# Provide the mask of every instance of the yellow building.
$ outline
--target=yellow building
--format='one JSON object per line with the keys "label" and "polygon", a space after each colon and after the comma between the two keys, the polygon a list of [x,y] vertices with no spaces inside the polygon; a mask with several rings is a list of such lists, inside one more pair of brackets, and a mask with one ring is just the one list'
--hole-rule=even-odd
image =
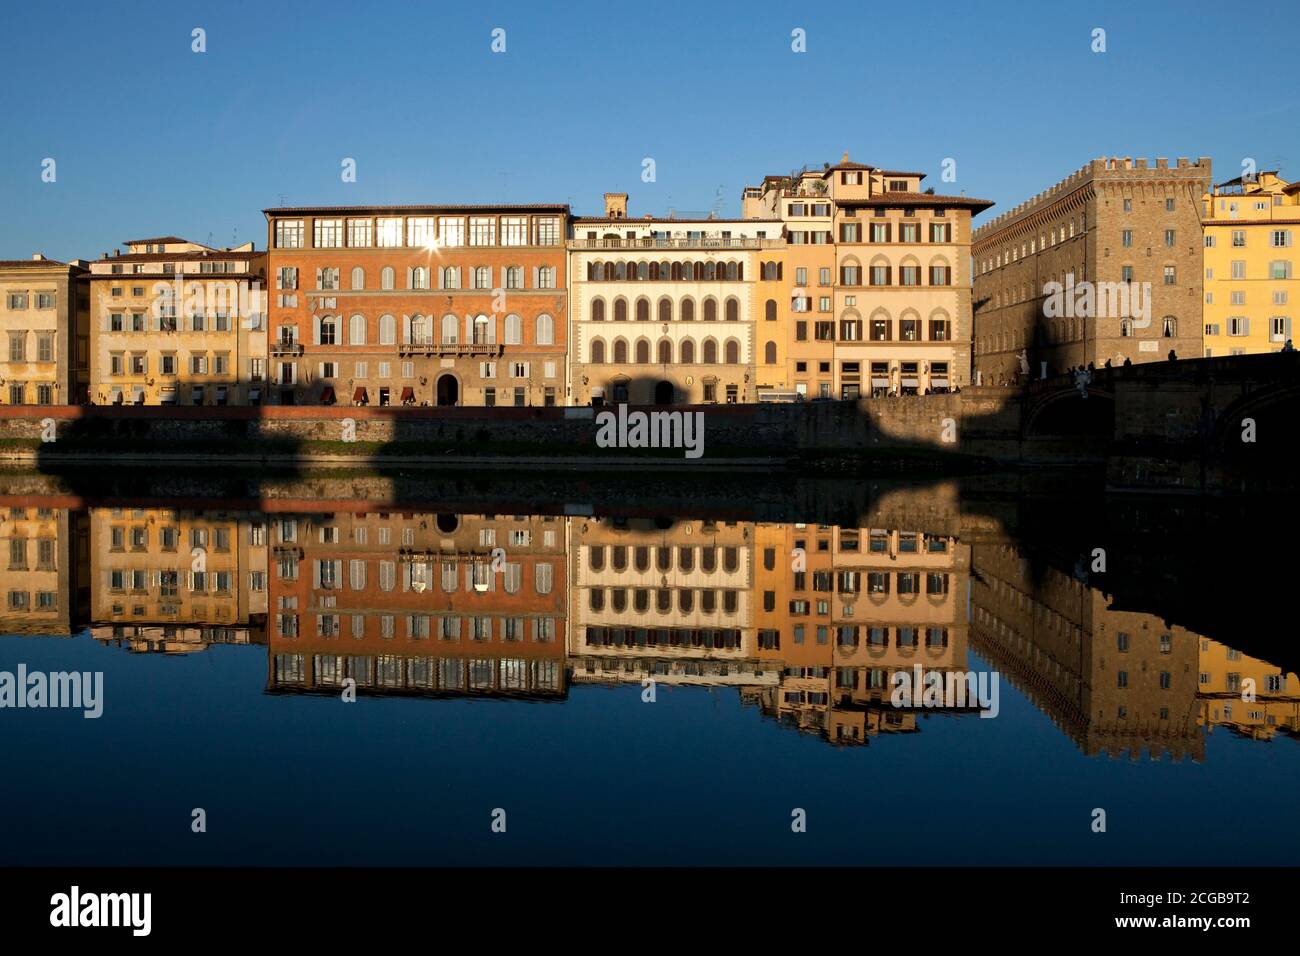
{"label": "yellow building", "polygon": [[105,256],[90,264],[89,349],[91,359],[90,402],[99,405],[231,405],[260,404],[264,398],[267,346],[264,293],[266,256],[248,243],[232,249],[211,248],[172,236],[127,242],[127,251]]}
{"label": "yellow building", "polygon": [[1243,736],[1259,740],[1270,740],[1280,730],[1293,736],[1300,734],[1300,682],[1296,675],[1268,662],[1244,654],[1217,641],[1202,637],[1200,641],[1198,691],[1201,725],[1211,732],[1215,726],[1223,726]]}
{"label": "yellow building", "polygon": [[0,355],[0,404],[67,405],[80,400],[75,391],[74,352],[75,331],[85,308],[85,287],[76,279],[85,272],[80,263],[65,263],[49,259],[38,253],[28,260],[0,261],[0,330],[4,336],[4,351]]}
{"label": "yellow building", "polygon": [[1294,268],[1294,239],[1300,228],[1300,183],[1287,183],[1271,170],[1249,179],[1242,177],[1220,184],[1204,196],[1204,357],[1280,351],[1292,337],[1292,304],[1300,293],[1300,283]]}

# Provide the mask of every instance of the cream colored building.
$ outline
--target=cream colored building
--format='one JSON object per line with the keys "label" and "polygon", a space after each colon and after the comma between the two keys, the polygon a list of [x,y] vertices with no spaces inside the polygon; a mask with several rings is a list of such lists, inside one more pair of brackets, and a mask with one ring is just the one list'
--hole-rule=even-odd
{"label": "cream colored building", "polygon": [[701,219],[627,218],[626,194],[606,194],[606,216],[575,218],[569,248],[570,304],[570,402],[575,405],[610,404],[750,403],[756,401],[756,287],[762,250],[782,247],[780,221]]}
{"label": "cream colored building", "polygon": [[267,377],[267,339],[265,313],[266,253],[255,251],[251,242],[232,249],[212,248],[172,236],[126,242],[126,249],[90,263],[89,346],[91,361],[90,402],[97,405],[236,405],[263,403]]}
{"label": "cream colored building", "polygon": [[0,330],[4,334],[3,351],[0,355],[0,404],[21,405],[64,405],[77,403],[74,367],[77,357],[75,347],[79,316],[84,315],[85,292],[77,280],[85,271],[81,263],[65,263],[49,259],[38,253],[28,260],[0,261]]}

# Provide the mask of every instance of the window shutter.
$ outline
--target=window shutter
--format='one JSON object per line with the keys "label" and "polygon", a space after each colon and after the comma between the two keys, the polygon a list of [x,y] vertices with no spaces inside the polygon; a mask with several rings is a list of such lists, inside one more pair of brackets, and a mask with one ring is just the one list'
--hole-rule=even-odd
{"label": "window shutter", "polygon": [[437,274],[437,288],[441,290],[444,288],[444,271],[442,267],[438,267],[436,270]]}
{"label": "window shutter", "polygon": [[1286,317],[1284,321],[1284,335],[1289,340],[1292,336],[1292,321],[1290,317]]}
{"label": "window shutter", "polygon": [[465,344],[472,344],[474,340],[473,337],[474,330],[473,325],[473,317],[467,314],[465,318]]}
{"label": "window shutter", "polygon": [[314,315],[312,319],[313,333],[313,344],[320,344],[321,335],[320,318]]}
{"label": "window shutter", "polygon": [[313,570],[313,587],[317,589],[321,588],[321,562],[318,560],[312,562]]}
{"label": "window shutter", "polygon": [[508,275],[509,267],[503,265],[500,269],[500,275],[499,288],[507,288],[508,284]]}
{"label": "window shutter", "polygon": [[276,289],[283,289],[284,285],[283,278],[284,280],[284,269],[282,268],[278,269],[276,273]]}
{"label": "window shutter", "polygon": [[322,288],[323,269],[319,268],[315,269],[316,281],[316,288],[318,289]]}
{"label": "window shutter", "polygon": [[1250,333],[1250,317],[1245,317],[1243,324],[1243,334],[1249,337]]}
{"label": "window shutter", "polygon": [[410,289],[414,288],[414,268],[408,266],[406,272],[406,287]]}
{"label": "window shutter", "polygon": [[409,345],[412,341],[412,319],[410,315],[403,314],[403,342]]}
{"label": "window shutter", "polygon": [[540,267],[534,266],[532,270],[532,288],[539,288],[540,286],[539,276],[540,272]]}

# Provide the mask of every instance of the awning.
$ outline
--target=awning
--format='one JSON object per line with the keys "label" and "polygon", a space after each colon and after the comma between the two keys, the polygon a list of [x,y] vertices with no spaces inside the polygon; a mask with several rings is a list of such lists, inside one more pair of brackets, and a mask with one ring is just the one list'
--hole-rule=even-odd
{"label": "awning", "polygon": [[324,403],[332,403],[335,399],[335,392],[333,386],[326,386],[322,389],[321,400]]}
{"label": "awning", "polygon": [[912,377],[904,377],[901,382],[903,387],[919,387],[919,379],[913,375]]}
{"label": "awning", "polygon": [[354,392],[353,399],[353,403],[363,403],[368,401],[367,390],[363,387],[357,387]]}
{"label": "awning", "polygon": [[946,376],[940,377],[932,377],[931,382],[932,387],[948,387],[949,381]]}
{"label": "awning", "polygon": [[413,387],[403,387],[401,395],[401,401],[415,401],[415,395]]}
{"label": "awning", "polygon": [[888,376],[880,377],[882,376],[872,376],[872,383],[873,387],[888,387],[890,383]]}
{"label": "awning", "polygon": [[170,388],[165,387],[160,390],[159,400],[161,404],[167,405],[176,403],[177,399],[176,389],[174,387]]}

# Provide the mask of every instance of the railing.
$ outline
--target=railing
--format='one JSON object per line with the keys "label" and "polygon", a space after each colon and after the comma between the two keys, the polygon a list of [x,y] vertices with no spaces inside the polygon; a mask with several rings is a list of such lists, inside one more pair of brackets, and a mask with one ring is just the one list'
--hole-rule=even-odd
{"label": "railing", "polygon": [[502,345],[498,343],[446,343],[420,337],[398,346],[399,355],[408,355],[477,356],[500,356],[502,352]]}
{"label": "railing", "polygon": [[303,355],[305,350],[303,345],[295,342],[294,343],[282,342],[277,341],[271,344],[270,353],[275,356],[299,356]]}
{"label": "railing", "polygon": [[567,246],[572,249],[687,249],[698,248],[743,249],[774,248],[784,245],[780,240],[743,237],[704,237],[682,238],[649,237],[645,238],[604,238],[571,240]]}

